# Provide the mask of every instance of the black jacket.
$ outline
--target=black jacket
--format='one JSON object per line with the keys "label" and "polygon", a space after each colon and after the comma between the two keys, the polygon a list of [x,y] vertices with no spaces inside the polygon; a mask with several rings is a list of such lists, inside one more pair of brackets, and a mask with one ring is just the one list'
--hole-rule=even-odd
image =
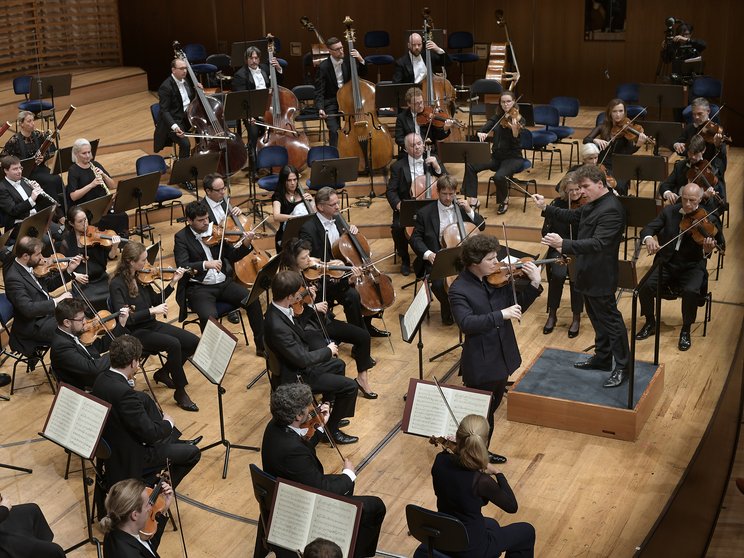
{"label": "black jacket", "polygon": [[[182,98],[175,80],[171,74],[159,87],[158,92],[160,111],[154,134],[154,150],[156,153],[172,143],[168,136],[173,124],[178,124],[184,132],[190,128],[187,117],[183,109],[183,105]],[[188,92],[189,98],[193,101],[196,94],[193,86],[187,80],[185,81]]]}
{"label": "black jacket", "polygon": [[[336,95],[339,89],[330,56],[318,66],[315,83],[315,106],[319,109],[337,105]],[[351,57],[347,54],[343,60],[342,65],[342,72],[344,85],[351,79],[350,61]],[[357,66],[358,75],[362,77],[366,75],[367,71],[366,65],[360,63],[354,59]]]}

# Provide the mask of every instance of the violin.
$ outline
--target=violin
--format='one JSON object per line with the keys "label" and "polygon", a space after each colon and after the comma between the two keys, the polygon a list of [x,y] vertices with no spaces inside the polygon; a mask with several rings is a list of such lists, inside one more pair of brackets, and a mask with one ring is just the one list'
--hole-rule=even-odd
{"label": "violin", "polygon": [[704,191],[711,187],[715,187],[718,183],[718,178],[712,169],[710,161],[703,159],[695,163],[691,163],[687,175],[688,183],[697,183]]}
{"label": "violin", "polygon": [[430,106],[425,106],[423,110],[416,115],[416,121],[419,126],[422,127],[430,125],[430,124],[436,128],[444,128],[444,127],[448,121],[452,122],[454,126],[461,128],[465,127],[465,124],[456,119],[448,118],[439,114],[437,110]]}
{"label": "violin", "polygon": [[79,338],[82,344],[88,346],[92,344],[99,338],[105,334],[114,330],[117,324],[116,320],[120,315],[121,311],[111,312],[104,310],[99,310],[94,318],[88,318],[84,319],[82,332]]}
{"label": "violin", "polygon": [[305,429],[306,427],[307,431],[303,437],[304,440],[308,441],[314,437],[316,429],[325,425],[322,415],[313,403],[314,409],[310,411],[308,418],[304,422],[299,425],[299,428]]}
{"label": "violin", "polygon": [[[81,246],[91,246],[98,245],[106,247],[110,247],[113,246],[113,237],[118,236],[114,230],[100,230],[92,225],[88,225],[84,233],[78,233],[77,238],[78,244]],[[121,238],[119,242],[123,243],[128,242],[128,239]]]}
{"label": "violin", "polygon": [[[253,285],[259,271],[270,261],[271,257],[266,251],[255,246],[254,245],[252,250],[249,254],[233,263],[233,267],[235,276],[239,282],[249,287]],[[237,227],[237,231],[242,235],[248,234],[245,228],[248,218],[242,215],[238,216],[227,213]],[[254,238],[260,238],[262,234],[249,231],[254,233]],[[223,221],[222,226],[227,226]],[[228,212],[230,207],[228,204]]]}
{"label": "violin", "polygon": [[442,436],[435,436],[433,435],[429,437],[429,443],[437,447],[441,446],[445,450],[453,454],[457,454],[457,445],[456,441],[450,439]]}
{"label": "violin", "polygon": [[208,246],[213,246],[219,244],[223,238],[234,237],[242,238],[245,232],[237,229],[224,230],[224,234],[223,232],[224,226],[212,223],[211,234],[207,237],[202,237],[202,241]]}
{"label": "violin", "polygon": [[731,144],[732,140],[730,136],[725,135],[723,127],[712,120],[708,120],[697,133],[703,138],[706,143],[714,143],[716,134],[721,134],[723,143]]}
{"label": "violin", "polygon": [[310,265],[302,272],[305,278],[309,281],[315,281],[325,275],[332,279],[340,279],[353,269],[352,266],[344,265],[344,261],[337,259],[333,259],[323,263],[319,258],[309,257]]}
{"label": "violin", "polygon": [[566,265],[570,262],[570,258],[563,256],[536,260],[530,257],[521,258],[516,262],[510,265],[506,264],[500,265],[496,271],[486,277],[487,282],[494,287],[502,287],[508,284],[512,277],[517,278],[522,278],[526,276],[523,267],[525,263],[532,262],[536,265],[555,263],[562,265]]}
{"label": "violin", "polygon": [[[602,162],[598,166],[604,173],[607,186],[614,189],[617,187],[617,181],[612,175],[608,173],[607,169]],[[586,199],[583,193],[581,199]],[[585,201],[580,204],[583,205]]]}
{"label": "violin", "polygon": [[312,292],[308,289],[303,288],[299,291],[295,295],[297,299],[291,306],[294,316],[301,316],[304,311],[304,306],[312,304],[314,300]]}
{"label": "violin", "polygon": [[159,516],[165,516],[167,512],[167,503],[165,494],[162,492],[163,486],[162,477],[166,476],[164,470],[160,476],[156,485],[152,488],[146,487],[145,492],[147,497],[147,501],[151,508],[144,526],[139,531],[139,538],[146,541],[151,539],[156,533],[158,525],[157,520]]}
{"label": "violin", "polygon": [[699,207],[694,211],[684,215],[680,223],[680,231],[685,232],[689,232],[692,238],[697,244],[702,246],[707,238],[714,238],[718,231],[716,226],[709,218],[709,213],[704,207]]}
{"label": "violin", "polygon": [[[613,127],[611,128],[611,132],[612,137],[616,137],[621,134],[626,139],[635,142],[644,131],[643,127],[639,124],[634,124],[627,116],[623,120],[616,124],[613,123]],[[651,145],[655,145],[655,141],[652,137],[647,135],[647,143]]]}
{"label": "violin", "polygon": [[36,277],[45,277],[52,271],[56,272],[57,270],[64,271],[68,268],[69,261],[75,258],[71,257],[68,257],[60,253],[54,253],[49,256],[42,258],[39,263],[33,268],[33,272]]}
{"label": "violin", "polygon": [[[161,276],[161,268],[147,268],[137,271],[137,281],[145,285],[153,283],[157,279],[161,279],[165,281],[170,281],[177,271],[177,268],[165,267],[162,270],[162,278]],[[185,274],[193,277],[196,273],[196,270],[191,268],[185,268]]]}
{"label": "violin", "polygon": [[510,129],[513,123],[518,123],[520,130],[524,128],[522,124],[521,115],[519,111],[518,105],[515,103],[513,107],[506,112],[503,116],[500,121],[500,125],[504,128],[508,128]]}

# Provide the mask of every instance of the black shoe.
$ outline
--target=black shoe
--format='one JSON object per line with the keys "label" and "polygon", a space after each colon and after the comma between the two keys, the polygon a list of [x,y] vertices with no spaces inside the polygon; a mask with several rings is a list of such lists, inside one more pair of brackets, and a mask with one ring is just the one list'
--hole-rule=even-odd
{"label": "black shoe", "polygon": [[641,329],[637,332],[635,336],[637,340],[642,340],[646,339],[655,333],[655,329],[656,325],[654,322],[647,321]]}
{"label": "black shoe", "polygon": [[549,313],[549,315],[543,328],[543,334],[549,334],[553,331],[556,324],[557,319],[555,315]]}
{"label": "black shoe", "polygon": [[689,331],[681,331],[680,334],[678,344],[678,349],[681,351],[686,351],[690,349],[691,345],[691,339]]}
{"label": "black shoe", "polygon": [[507,458],[501,455],[493,453],[489,451],[488,453],[489,455],[489,462],[493,464],[502,464],[507,462]]}
{"label": "black shoe", "polygon": [[622,368],[615,368],[609,377],[602,386],[606,388],[611,388],[620,386],[627,378],[628,374],[626,370]]}
{"label": "black shoe", "polygon": [[356,379],[354,381],[356,384],[359,391],[365,399],[376,399],[378,398],[378,394],[374,392],[367,392],[359,383]]}
{"label": "black shoe", "polygon": [[350,420],[345,418],[339,421],[339,428],[345,427],[349,425],[350,424]]}
{"label": "black shoe", "polygon": [[575,317],[572,322],[569,328],[568,333],[568,337],[570,338],[574,338],[578,336],[579,335],[580,325],[580,318]]}
{"label": "black shoe", "polygon": [[256,356],[260,357],[261,358],[266,358],[267,355],[265,349],[263,348],[256,348]]}
{"label": "black shoe", "polygon": [[192,412],[198,412],[199,410],[198,406],[190,399],[188,395],[184,395],[178,399],[174,398],[176,400],[177,406],[184,410]]}
{"label": "black shoe", "polygon": [[192,182],[188,181],[187,181],[183,183],[184,190],[185,189],[189,192],[194,193],[196,192],[196,188]]}
{"label": "black shoe", "polygon": [[200,435],[193,439],[182,439],[178,441],[181,443],[197,446],[202,440],[203,436]]}
{"label": "black shoe", "polygon": [[170,389],[175,389],[175,385],[173,381],[167,373],[161,369],[153,374],[153,379],[156,384],[162,383],[166,387]]}
{"label": "black shoe", "polygon": [[400,271],[401,275],[405,276],[409,276],[411,271],[410,267],[410,263],[402,263],[401,266]]}
{"label": "black shoe", "polygon": [[595,355],[586,360],[574,363],[574,367],[578,369],[587,370],[593,370],[608,371],[612,370],[611,362],[606,364],[599,361]]}
{"label": "black shoe", "polygon": [[374,326],[370,323],[367,324],[367,329],[371,337],[388,337],[391,335],[389,331],[379,329]]}
{"label": "black shoe", "polygon": [[4,373],[0,373],[0,387],[3,387],[11,383],[11,379],[10,375]]}
{"label": "black shoe", "polygon": [[237,324],[240,323],[239,309],[234,311],[229,313],[227,316],[228,321],[233,324]]}
{"label": "black shoe", "polygon": [[504,202],[500,203],[497,210],[497,215],[501,215],[505,214],[508,210],[508,202]]}
{"label": "black shoe", "polygon": [[445,326],[450,326],[454,324],[454,320],[451,314],[448,316],[442,316],[442,324]]}
{"label": "black shoe", "polygon": [[337,430],[331,433],[331,437],[335,443],[343,445],[348,444],[352,444],[358,442],[359,438],[355,436],[351,436],[346,434],[339,430]]}

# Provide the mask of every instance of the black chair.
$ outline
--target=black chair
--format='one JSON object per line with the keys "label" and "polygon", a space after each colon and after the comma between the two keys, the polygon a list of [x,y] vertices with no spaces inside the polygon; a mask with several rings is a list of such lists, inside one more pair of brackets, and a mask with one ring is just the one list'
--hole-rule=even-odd
{"label": "black chair", "polygon": [[501,85],[498,81],[491,79],[478,79],[470,86],[470,104],[469,109],[468,132],[470,136],[474,136],[474,115],[482,116],[486,116],[486,104],[485,95],[496,95],[502,93],[503,89]]}
{"label": "black chair", "polygon": [[266,530],[266,526],[270,517],[272,502],[276,484],[276,479],[272,476],[266,473],[255,464],[250,464],[249,466],[254,495],[259,506],[259,518],[258,531],[256,539],[254,556],[264,556],[272,550],[269,546],[265,539],[268,534]]}
{"label": "black chair", "polygon": [[422,543],[413,554],[414,558],[447,558],[446,552],[461,552],[467,550],[469,543],[468,534],[462,522],[455,517],[442,513],[429,510],[409,503],[406,507],[406,516],[408,528],[411,535]]}
{"label": "black chair", "polygon": [[295,122],[301,122],[303,126],[303,131],[307,134],[307,122],[316,122],[318,125],[318,132],[321,142],[324,142],[324,128],[323,130],[324,121],[319,116],[318,109],[315,105],[315,86],[307,84],[293,87],[292,91],[297,98],[300,105],[299,113],[295,115]]}
{"label": "black chair", "polygon": [[[233,312],[238,311],[238,314],[242,331],[246,345],[247,347],[249,343],[244,323],[243,314],[239,307],[230,304],[219,300],[216,304],[217,314],[217,318],[221,323],[223,318],[224,318]],[[188,325],[194,324],[199,325],[199,319],[190,308],[186,307],[189,314],[194,314],[194,317],[185,319],[182,324],[182,330]]]}

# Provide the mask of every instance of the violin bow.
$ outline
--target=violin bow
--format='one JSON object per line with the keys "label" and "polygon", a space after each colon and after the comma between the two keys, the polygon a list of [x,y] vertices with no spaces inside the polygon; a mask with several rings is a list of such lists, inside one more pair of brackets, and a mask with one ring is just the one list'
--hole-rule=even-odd
{"label": "violin bow", "polygon": [[[161,235],[158,235],[158,242],[160,246],[158,251],[159,259],[159,267],[161,295],[161,304],[165,306],[164,290],[165,290],[163,273],[162,254],[162,242]],[[164,315],[164,319],[167,320],[167,311]]]}
{"label": "violin bow", "polygon": [[[178,529],[180,532],[180,536],[182,548],[185,558],[188,558],[188,554],[184,536],[184,531],[182,525],[182,520],[178,503],[178,499],[177,494],[175,487],[171,485],[171,487],[173,494],[173,501],[175,504],[176,514],[178,522]],[[172,481],[172,477],[170,469],[170,458],[166,458],[166,468],[168,477],[169,485]],[[162,479],[159,481],[162,482]]]}
{"label": "violin bow", "polygon": [[[486,136],[487,135],[496,129],[496,128],[506,116],[508,112],[504,111],[500,118],[497,120],[493,127],[486,132]],[[524,95],[520,95],[514,102],[514,106],[518,107],[519,102],[523,96]]]}
{"label": "violin bow", "polygon": [[[613,143],[615,139],[621,135],[625,130],[633,124],[635,120],[645,113],[647,111],[646,107],[642,107],[642,109],[636,116],[631,119],[616,133],[612,136],[608,142],[608,146]],[[610,151],[609,149],[606,149],[605,154],[602,159],[598,161],[597,166],[602,165]]]}
{"label": "violin bow", "polygon": [[47,235],[49,240],[52,247],[52,257],[54,257],[54,261],[61,280],[62,282],[62,286],[67,294],[70,291],[67,287],[65,279],[58,259],[55,257],[54,246],[51,235],[50,231],[47,227]]}
{"label": "violin bow", "polygon": [[[510,281],[513,296],[514,304],[518,305],[513,267],[511,261],[507,235],[506,230],[505,222],[502,221],[502,229],[504,237],[504,241],[506,252],[507,266],[509,274],[509,283]],[[518,322],[521,323],[521,319],[518,319]]]}
{"label": "violin bow", "polygon": [[[331,344],[331,340],[324,323],[324,320],[321,316],[314,303],[311,306],[315,314],[324,337],[327,344]],[[309,291],[309,286],[304,276],[304,274],[300,273],[303,283],[305,290]]]}
{"label": "violin bow", "polygon": [[664,244],[660,246],[657,252],[659,252],[669,245],[674,242],[686,233],[691,232],[697,225],[703,221],[708,217],[713,214],[719,211],[720,206],[716,207],[716,208],[709,212],[706,209],[706,214],[702,217],[694,221],[690,227],[682,231]]}
{"label": "violin bow", "polygon": [[444,394],[440,384],[436,376],[433,376],[433,379],[440,395],[455,425],[459,428],[459,422],[455,415]]}

